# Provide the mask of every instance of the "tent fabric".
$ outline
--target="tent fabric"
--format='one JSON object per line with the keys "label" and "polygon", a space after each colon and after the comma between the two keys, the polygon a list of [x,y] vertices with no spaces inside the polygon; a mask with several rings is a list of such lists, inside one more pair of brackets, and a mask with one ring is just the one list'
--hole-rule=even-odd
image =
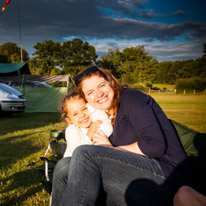
{"label": "tent fabric", "polygon": [[11,75],[13,76],[23,74],[31,74],[28,66],[27,63],[23,62],[25,63],[0,63],[0,76],[4,76],[6,75],[11,76]]}
{"label": "tent fabric", "polygon": [[186,153],[194,171],[196,177],[197,183],[197,190],[203,194],[206,195],[206,186],[205,188],[206,182],[206,133],[201,133],[191,129],[173,120],[171,120],[172,123],[176,131],[180,141]]}
{"label": "tent fabric", "polygon": [[19,82],[24,81],[32,81],[49,82],[67,82],[67,84],[68,84],[70,80],[70,76],[68,75],[27,75],[11,76],[3,76],[3,78],[0,74],[0,82],[17,81]]}
{"label": "tent fabric", "polygon": [[67,93],[68,92],[68,88],[66,87],[55,87],[51,88],[27,88],[19,89],[24,95],[25,96],[27,100],[27,104],[25,112],[60,112],[61,110],[61,103],[64,97]]}

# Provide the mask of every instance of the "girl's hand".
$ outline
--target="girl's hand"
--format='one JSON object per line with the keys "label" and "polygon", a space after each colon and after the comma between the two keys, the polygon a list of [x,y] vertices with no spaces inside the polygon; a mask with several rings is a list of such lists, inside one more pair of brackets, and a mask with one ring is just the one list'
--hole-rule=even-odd
{"label": "girl's hand", "polygon": [[93,137],[96,132],[100,127],[100,124],[103,122],[101,120],[97,120],[97,121],[91,123],[90,127],[88,128],[87,137],[88,135],[91,140],[92,141],[93,141]]}
{"label": "girl's hand", "polygon": [[100,145],[111,146],[112,148],[112,145],[107,136],[100,130],[99,130],[94,134],[93,139],[93,145]]}

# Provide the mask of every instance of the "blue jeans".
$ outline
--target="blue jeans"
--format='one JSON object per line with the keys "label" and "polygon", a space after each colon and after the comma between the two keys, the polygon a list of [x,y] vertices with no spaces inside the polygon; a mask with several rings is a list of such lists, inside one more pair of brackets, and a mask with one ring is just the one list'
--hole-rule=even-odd
{"label": "blue jeans", "polygon": [[52,206],[59,206],[61,198],[62,198],[63,192],[64,192],[67,185],[68,179],[69,164],[70,164],[71,157],[67,157],[59,160],[56,165],[53,174],[52,191]]}
{"label": "blue jeans", "polygon": [[84,145],[78,147],[74,152],[70,164],[68,174],[68,182],[60,203],[61,206],[69,205],[70,206],[76,205],[95,206],[99,197],[102,184],[107,196],[107,205],[117,205],[121,206],[128,205],[159,206],[172,205],[172,199],[170,195],[170,191],[168,186],[165,182],[165,177],[157,161],[151,158],[145,157],[132,153],[125,152],[114,149],[101,146]]}

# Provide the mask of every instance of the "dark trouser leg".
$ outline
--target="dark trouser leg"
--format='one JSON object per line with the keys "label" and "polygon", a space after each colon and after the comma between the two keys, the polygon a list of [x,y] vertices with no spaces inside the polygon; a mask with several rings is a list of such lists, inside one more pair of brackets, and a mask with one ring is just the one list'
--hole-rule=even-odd
{"label": "dark trouser leg", "polygon": [[59,160],[56,165],[53,173],[53,177],[52,192],[52,206],[59,206],[60,201],[67,184],[68,176],[69,166],[71,158],[72,157],[67,157]]}

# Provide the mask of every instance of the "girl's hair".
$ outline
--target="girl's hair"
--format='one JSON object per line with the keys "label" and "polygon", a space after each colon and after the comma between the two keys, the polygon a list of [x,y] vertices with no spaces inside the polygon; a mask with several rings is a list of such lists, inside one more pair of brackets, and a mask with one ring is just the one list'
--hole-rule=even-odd
{"label": "girl's hair", "polygon": [[[112,109],[114,113],[113,116],[116,116],[117,111],[119,106],[119,102],[120,96],[124,89],[128,87],[125,85],[120,85],[117,79],[108,71],[102,68],[98,68],[97,66],[93,66],[93,65],[88,67],[82,71],[76,76],[75,83],[76,88],[79,92],[85,99],[85,97],[82,91],[82,81],[91,77],[91,76],[98,75],[96,76],[102,77],[107,81],[108,81],[112,89],[113,89],[114,93],[113,101],[110,109]],[[112,122],[114,123],[114,119]]]}
{"label": "girl's hair", "polygon": [[61,105],[62,113],[61,117],[64,119],[68,116],[67,105],[67,101],[73,100],[84,99],[81,95],[81,94],[76,91],[72,91],[72,92],[66,95],[63,100]]}

